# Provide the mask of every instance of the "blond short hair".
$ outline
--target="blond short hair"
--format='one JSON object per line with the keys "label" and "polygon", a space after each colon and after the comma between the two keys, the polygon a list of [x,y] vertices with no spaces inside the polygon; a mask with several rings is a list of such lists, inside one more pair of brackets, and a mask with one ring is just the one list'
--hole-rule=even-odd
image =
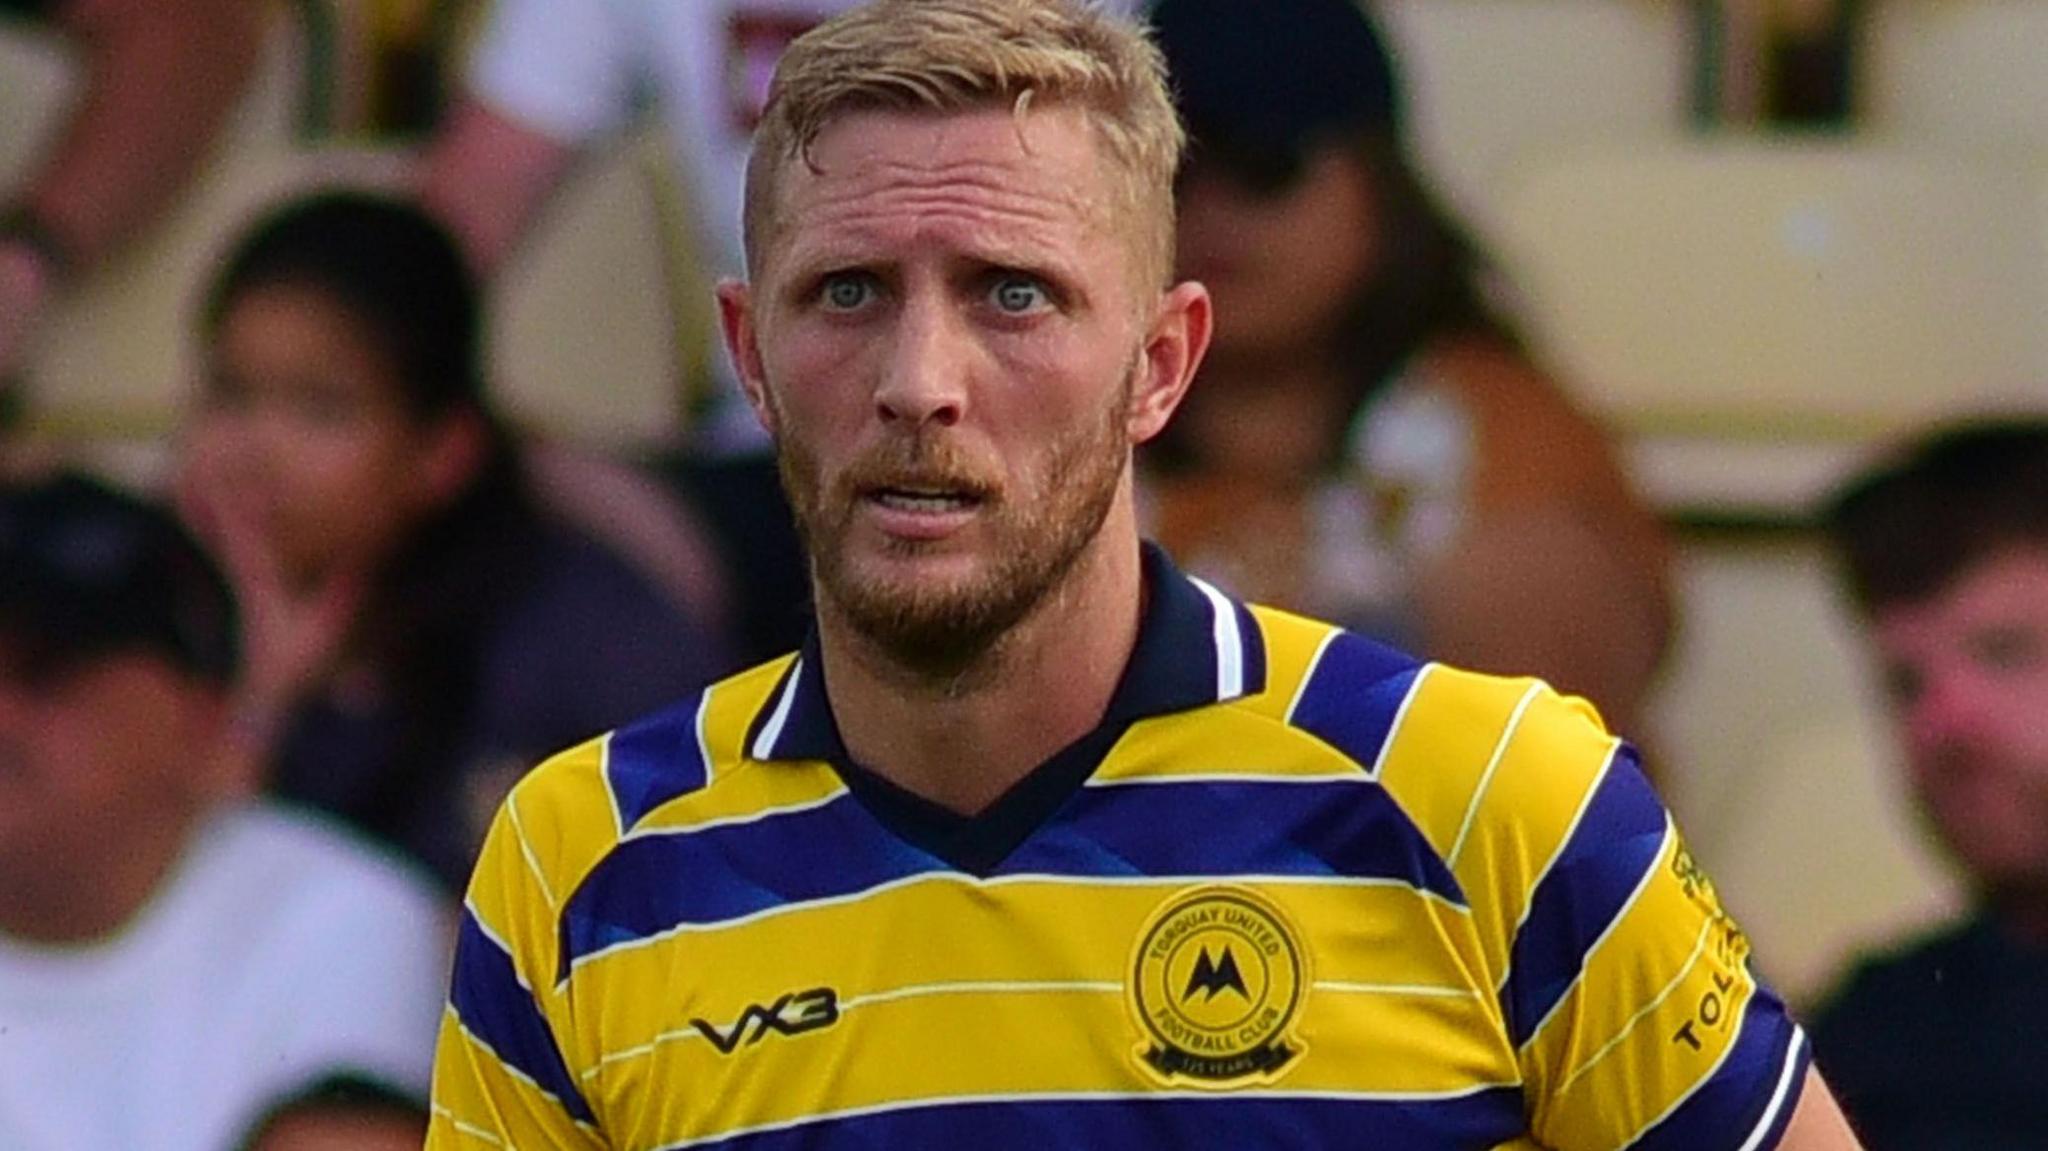
{"label": "blond short hair", "polygon": [[1076,106],[1086,113],[1117,172],[1119,210],[1143,270],[1164,287],[1171,274],[1174,225],[1173,182],[1185,138],[1167,86],[1163,58],[1140,27],[1098,10],[1083,0],[876,0],[815,28],[791,44],[777,68],[747,174],[744,221],[748,265],[756,276],[775,229],[779,177],[792,161],[810,163],[809,148],[826,126],[849,112],[880,109],[928,110],[941,113],[1008,105],[1022,115],[1035,106]]}

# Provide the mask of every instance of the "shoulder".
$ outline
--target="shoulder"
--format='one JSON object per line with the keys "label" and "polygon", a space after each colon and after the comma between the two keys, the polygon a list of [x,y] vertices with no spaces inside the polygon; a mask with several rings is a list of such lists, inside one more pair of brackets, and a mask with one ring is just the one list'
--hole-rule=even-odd
{"label": "shoulder", "polygon": [[744,763],[746,734],[795,659],[788,655],[719,681],[683,700],[545,760],[513,788],[501,807],[493,837],[511,837],[518,852],[540,870],[538,878],[559,895],[572,891],[627,835],[666,806],[711,789]]}
{"label": "shoulder", "polygon": [[1508,739],[1529,750],[1606,750],[1614,741],[1589,702],[1558,693],[1539,680],[1484,674],[1425,660],[1347,630],[1271,608],[1255,607],[1268,669],[1267,692],[1250,703],[1320,737],[1377,775],[1389,765],[1389,757],[1427,753],[1433,760],[1483,758]]}
{"label": "shoulder", "polygon": [[1487,785],[1509,758],[1533,773],[1567,777],[1586,786],[1619,745],[1587,701],[1558,693],[1539,680],[1488,675],[1423,660],[1345,630],[1265,607],[1254,609],[1265,645],[1269,679],[1264,697],[1247,702],[1336,749],[1379,782],[1405,806],[1459,808]]}

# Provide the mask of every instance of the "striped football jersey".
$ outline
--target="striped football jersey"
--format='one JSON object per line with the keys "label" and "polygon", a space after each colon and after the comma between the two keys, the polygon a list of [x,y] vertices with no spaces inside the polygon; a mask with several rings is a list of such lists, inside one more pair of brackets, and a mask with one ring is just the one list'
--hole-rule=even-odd
{"label": "striped football jersey", "polygon": [[1748,966],[1749,947],[1621,742],[1582,704],[1541,685],[1426,664],[1330,626],[1231,600],[1146,550],[1147,603],[1135,649],[1101,724],[973,818],[940,809],[849,762],[834,724],[815,646],[711,687],[698,699],[555,757],[519,785],[502,806],[470,889],[438,1058],[430,1147],[1091,1149],[1189,1147],[1752,1151],[1773,1146],[1796,1103],[1808,1056],[1801,1032]]}

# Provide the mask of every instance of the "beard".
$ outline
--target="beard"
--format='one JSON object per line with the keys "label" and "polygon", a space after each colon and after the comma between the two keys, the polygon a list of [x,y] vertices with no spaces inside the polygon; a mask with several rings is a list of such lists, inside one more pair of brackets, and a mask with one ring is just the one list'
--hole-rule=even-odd
{"label": "beard", "polygon": [[[779,418],[778,466],[812,565],[816,594],[896,665],[925,679],[956,680],[1061,589],[1107,519],[1130,456],[1125,423],[1134,375],[1127,374],[1112,404],[1079,425],[1007,480],[967,454],[945,429],[927,427],[891,437],[862,454],[828,482],[810,444]],[[981,562],[964,577],[943,580],[874,570],[849,553],[848,539],[869,492],[888,487],[943,489],[973,498],[987,542]],[[893,538],[882,543],[881,558],[909,560],[945,544]]]}

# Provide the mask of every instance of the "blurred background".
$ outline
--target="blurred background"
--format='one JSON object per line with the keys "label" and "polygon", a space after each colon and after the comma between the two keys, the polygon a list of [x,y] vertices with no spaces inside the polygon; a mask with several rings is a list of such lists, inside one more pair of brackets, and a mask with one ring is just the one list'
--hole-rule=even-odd
{"label": "blurred background", "polygon": [[[2048,406],[2048,0],[1375,0],[1407,87],[1413,142],[1426,175],[1498,258],[1534,353],[1616,437],[1632,477],[1676,535],[1679,630],[1646,723],[1663,788],[1727,901],[1760,942],[1759,962],[1794,1002],[1811,1002],[1849,951],[1894,939],[1955,909],[1958,895],[1899,794],[1877,698],[1808,517],[1814,500],[1891,438],[1937,417]],[[199,175],[143,233],[65,292],[21,361],[17,435],[143,482],[160,476],[195,376],[191,317],[220,250],[256,210],[290,189],[337,179],[396,186],[460,88],[461,60],[488,0],[271,0],[259,71]],[[490,374],[499,401],[520,427],[625,460],[648,460],[682,441],[709,385],[708,282],[692,252],[688,193],[652,124],[589,158],[493,284]],[[32,170],[85,87],[78,44],[33,23],[0,22],[0,204]]]}

